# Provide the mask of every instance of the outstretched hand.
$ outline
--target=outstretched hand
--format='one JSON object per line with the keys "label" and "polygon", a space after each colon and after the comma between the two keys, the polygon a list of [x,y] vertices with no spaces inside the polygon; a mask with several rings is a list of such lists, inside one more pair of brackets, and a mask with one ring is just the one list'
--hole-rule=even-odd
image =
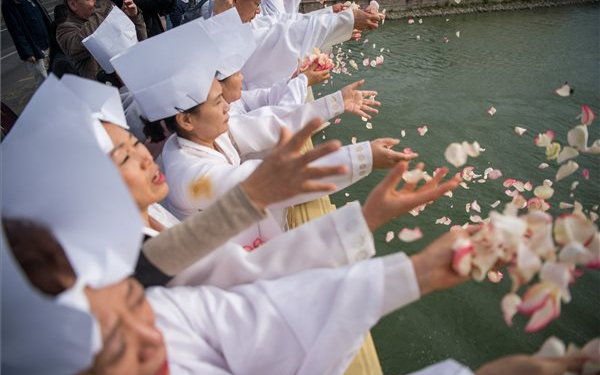
{"label": "outstretched hand", "polygon": [[317,71],[318,64],[316,61],[307,68],[307,69],[302,72],[307,78],[308,86],[312,86],[318,83],[324,82],[331,77],[330,70],[323,70]]}
{"label": "outstretched hand", "polygon": [[376,91],[366,90],[358,90],[358,88],[364,84],[366,80],[362,79],[346,86],[341,89],[345,112],[352,113],[369,119],[372,117],[365,112],[378,113],[377,109],[373,108],[373,106],[380,106],[381,103],[373,99],[368,98],[378,95]]}
{"label": "outstretched hand", "polygon": [[379,138],[370,142],[373,164],[373,169],[387,169],[391,168],[401,161],[408,161],[418,157],[417,153],[409,152],[411,153],[400,152],[393,150],[392,147],[400,143],[400,140],[391,138]]}
{"label": "outstretched hand", "polygon": [[513,355],[500,358],[484,365],[475,372],[478,375],[501,375],[505,374],[518,375],[561,375],[570,371],[579,372],[583,364],[584,358],[570,357],[558,358],[545,358],[523,355]]}
{"label": "outstretched hand", "polygon": [[136,5],[133,0],[124,0],[123,3],[121,10],[129,17],[135,17],[138,13],[138,9]]}
{"label": "outstretched hand", "polygon": [[289,199],[299,194],[315,192],[331,192],[336,190],[336,184],[314,181],[322,178],[347,173],[347,166],[330,166],[310,167],[309,163],[328,154],[335,152],[341,147],[341,143],[335,140],[324,143],[303,154],[301,152],[302,147],[311,136],[322,124],[321,119],[314,119],[293,136],[288,128],[282,128],[279,141],[271,153],[242,184],[243,189],[254,204],[260,208],[265,208],[272,204]]}
{"label": "outstretched hand", "polygon": [[354,21],[354,29],[362,30],[369,29],[377,29],[379,25],[379,21],[380,19],[379,15],[370,13],[359,9],[353,9]]}
{"label": "outstretched hand", "polygon": [[[437,174],[429,181],[422,186],[417,188],[415,184],[407,183],[398,191],[397,188],[401,181],[404,172],[408,170],[408,162],[399,162],[388,174],[370,193],[363,207],[363,213],[366,221],[369,227],[372,231],[387,222],[423,204],[436,200],[448,191],[453,190],[457,187],[461,180],[459,176],[457,175],[443,183],[440,183],[448,171],[446,168],[439,169]],[[416,169],[423,169],[423,164],[419,163]]]}

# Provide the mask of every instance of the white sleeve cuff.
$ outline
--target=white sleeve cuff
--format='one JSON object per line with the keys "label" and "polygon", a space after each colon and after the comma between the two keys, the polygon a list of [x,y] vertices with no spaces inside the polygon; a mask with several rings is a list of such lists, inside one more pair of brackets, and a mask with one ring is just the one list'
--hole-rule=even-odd
{"label": "white sleeve cuff", "polygon": [[462,365],[456,361],[452,359],[446,360],[427,367],[416,372],[412,373],[408,375],[474,375],[474,373],[468,368]]}
{"label": "white sleeve cuff", "polygon": [[382,316],[386,315],[394,311],[419,299],[420,293],[414,268],[411,259],[405,254],[400,252],[383,257],[384,267],[384,294],[382,310]]}
{"label": "white sleeve cuff", "polygon": [[348,263],[352,263],[373,257],[375,254],[375,248],[372,235],[364,218],[360,204],[357,202],[352,202],[330,214],[332,218],[341,242],[346,252]]}
{"label": "white sleeve cuff", "polygon": [[352,183],[353,183],[365,177],[371,173],[372,169],[373,160],[372,159],[372,152],[369,141],[365,141],[354,145],[347,145],[351,156],[352,164]]}
{"label": "white sleeve cuff", "polygon": [[329,114],[328,119],[341,115],[344,111],[344,107],[343,98],[341,92],[339,90],[334,93],[328,95],[324,97],[326,101]]}

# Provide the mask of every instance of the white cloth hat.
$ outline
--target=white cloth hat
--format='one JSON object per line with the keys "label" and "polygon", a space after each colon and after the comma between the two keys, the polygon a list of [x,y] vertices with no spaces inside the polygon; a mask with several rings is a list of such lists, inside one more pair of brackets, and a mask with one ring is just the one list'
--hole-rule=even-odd
{"label": "white cloth hat", "polygon": [[[74,374],[91,366],[94,354],[99,350],[101,343],[99,328],[95,319],[90,313],[57,303],[35,290],[23,274],[21,269],[12,255],[4,235],[3,230],[0,246],[1,266],[1,289],[0,293],[2,306],[1,323],[2,358],[0,372],[6,375],[55,375]],[[68,291],[72,299],[76,293],[78,299],[87,300],[81,288],[74,288]]]}
{"label": "white cloth hat", "polygon": [[217,79],[222,80],[230,76],[239,71],[256,49],[256,43],[253,36],[251,24],[247,23],[242,23],[237,10],[234,8],[208,19],[199,21],[200,25],[204,27],[219,49],[220,59],[217,69]]}
{"label": "white cloth hat", "polygon": [[190,22],[141,42],[110,60],[117,72],[134,97],[145,117],[152,122],[172,116],[181,111],[189,109],[206,101],[210,88],[215,77],[219,55],[218,48],[200,25],[196,22]]}
{"label": "white cloth hat", "polygon": [[78,277],[87,285],[97,288],[118,282],[132,274],[138,258],[142,237],[143,224],[137,207],[117,170],[110,159],[100,151],[92,131],[93,116],[84,102],[58,81],[49,77],[29,103],[14,127],[0,147],[2,152],[2,216],[29,219],[47,227],[61,244]]}
{"label": "white cloth hat", "polygon": [[113,7],[109,14],[92,34],[82,40],[82,43],[100,65],[105,72],[112,74],[115,70],[110,61],[111,58],[121,53],[138,42],[135,25],[127,15],[117,7]]}
{"label": "white cloth hat", "polygon": [[[125,129],[129,129],[126,119],[118,89],[98,82],[72,75],[65,75],[61,78],[61,82],[69,89],[80,99],[85,102],[91,111],[94,118],[100,120],[113,123]],[[114,147],[112,141],[102,125],[95,121],[94,124],[94,134],[103,152],[108,154]]]}

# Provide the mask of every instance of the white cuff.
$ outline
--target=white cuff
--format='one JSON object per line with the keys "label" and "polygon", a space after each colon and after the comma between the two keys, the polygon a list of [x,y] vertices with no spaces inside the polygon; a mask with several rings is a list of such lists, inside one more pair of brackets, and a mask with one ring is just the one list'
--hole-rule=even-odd
{"label": "white cuff", "polygon": [[336,91],[336,92],[326,96],[323,98],[326,100],[327,106],[329,113],[329,119],[333,118],[333,117],[341,115],[344,111],[344,107],[343,98],[340,90]]}
{"label": "white cuff", "polygon": [[405,254],[400,252],[383,257],[384,267],[384,294],[382,310],[382,316],[386,315],[394,311],[419,299],[420,293],[414,268],[411,259]]}
{"label": "white cuff", "polygon": [[330,214],[343,247],[346,252],[348,263],[352,263],[370,258],[375,255],[375,248],[372,235],[364,218],[360,204],[357,202],[352,202]]}
{"label": "white cuff", "polygon": [[365,141],[354,145],[347,145],[351,156],[352,164],[352,184],[359,180],[369,175],[372,170],[372,166],[373,162],[372,157],[372,152],[369,141]]}

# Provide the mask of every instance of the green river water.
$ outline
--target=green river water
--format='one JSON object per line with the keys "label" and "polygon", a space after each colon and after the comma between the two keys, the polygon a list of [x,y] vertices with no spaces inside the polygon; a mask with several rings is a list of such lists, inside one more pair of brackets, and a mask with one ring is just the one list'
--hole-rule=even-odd
{"label": "green river water", "polygon": [[[482,217],[487,217],[492,201],[511,201],[504,193],[503,180],[510,177],[540,185],[545,178],[553,179],[558,167],[555,161],[545,161],[544,149],[533,145],[534,136],[549,129],[556,133],[556,140],[565,145],[567,131],[579,123],[576,119],[582,105],[587,104],[598,114],[600,110],[600,5],[586,5],[546,9],[428,18],[410,25],[404,20],[387,22],[376,32],[365,35],[362,41],[341,45],[358,63],[359,71],[352,70],[353,76],[335,75],[332,83],[314,90],[316,95],[328,93],[355,79],[366,78],[366,87],[378,90],[382,108],[372,121],[371,131],[358,117],[343,114],[341,124],[331,126],[316,138],[341,139],[346,145],[354,135],[360,141],[384,136],[399,137],[402,129],[407,132],[399,147],[409,147],[418,153],[430,171],[437,166],[447,165],[442,154],[450,142],[478,141],[486,151],[468,162],[479,174],[490,165],[503,171],[503,178],[472,185],[468,191],[459,186],[452,199],[445,197],[416,217],[407,214],[375,232],[378,255],[399,251],[415,253],[450,227],[433,224],[438,217],[449,216],[458,225],[470,220],[464,205],[476,199],[482,207]],[[550,334],[579,345],[600,334],[600,271],[588,272],[571,287],[573,302],[563,305],[561,317],[539,332],[526,335],[523,330],[528,318],[518,315],[512,328],[504,324],[499,304],[502,296],[511,288],[508,276],[499,284],[470,282],[448,291],[434,293],[384,318],[372,331],[385,375],[404,374],[443,359],[454,358],[474,368],[497,357],[517,352],[534,353]],[[581,155],[576,160],[581,167],[575,174],[555,184],[552,215],[560,213],[557,202],[579,200],[587,210],[600,202],[600,156]],[[368,178],[331,198],[339,206],[354,198],[362,201],[385,172],[376,171]],[[396,238],[389,243],[385,242],[386,231],[419,226],[425,234],[423,239],[410,243],[402,243]],[[380,54],[380,48],[385,48],[383,65],[373,68],[363,66],[361,52],[370,59]],[[553,92],[566,81],[575,87],[574,95],[564,99]],[[600,119],[590,126],[590,143],[600,137]],[[415,130],[425,123],[430,130],[422,138]],[[529,129],[522,137],[513,132],[515,125]],[[580,181],[573,198],[569,197],[571,182]],[[581,171],[584,167],[590,170],[590,180],[584,180]],[[485,113],[492,106],[498,110],[494,117]],[[536,168],[543,161],[551,166],[543,170]]]}

